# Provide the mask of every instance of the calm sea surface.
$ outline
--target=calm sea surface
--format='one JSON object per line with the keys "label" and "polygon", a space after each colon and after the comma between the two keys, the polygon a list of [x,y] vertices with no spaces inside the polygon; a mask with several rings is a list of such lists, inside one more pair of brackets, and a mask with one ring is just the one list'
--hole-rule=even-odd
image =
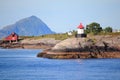
{"label": "calm sea surface", "polygon": [[120,80],[120,59],[68,59],[70,60],[62,59],[63,60],[55,59],[37,58],[36,56],[38,52],[42,51],[41,50],[37,50],[19,49],[0,49],[0,80]]}

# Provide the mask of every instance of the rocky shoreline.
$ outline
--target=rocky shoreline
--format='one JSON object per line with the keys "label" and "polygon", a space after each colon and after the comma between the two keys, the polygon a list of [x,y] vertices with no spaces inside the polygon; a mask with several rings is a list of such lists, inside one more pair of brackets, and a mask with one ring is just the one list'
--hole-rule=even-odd
{"label": "rocky shoreline", "polygon": [[40,53],[36,56],[39,57],[40,57],[52,59],[82,59],[95,58],[120,58],[120,52],[106,52],[99,54],[95,53],[83,52],[56,52],[48,51],[44,51]]}
{"label": "rocky shoreline", "polygon": [[47,38],[43,39],[35,39],[37,40],[33,39],[25,39],[19,42],[15,43],[2,43],[1,41],[0,46],[2,48],[8,49],[15,48],[28,49],[44,49],[42,50],[47,49],[49,49],[53,47],[54,45],[55,47],[55,43],[56,44],[61,40],[56,40],[53,38]]}
{"label": "rocky shoreline", "polygon": [[42,50],[47,49],[48,49],[52,47],[53,47],[53,45],[39,44],[28,44],[14,43],[7,43],[9,44],[4,44],[0,45],[1,48],[8,49],[17,49],[15,48],[20,49],[44,49]]}
{"label": "rocky shoreline", "polygon": [[46,50],[38,54],[37,57],[41,57],[53,59],[76,59],[81,58],[79,59],[94,58],[120,58],[120,36],[115,37],[107,36],[102,37],[98,36],[100,37],[94,37],[94,39],[92,38],[93,39],[89,38],[70,38],[60,42],[55,45],[55,46],[48,50]]}
{"label": "rocky shoreline", "polygon": [[53,39],[54,38],[38,39],[27,39],[20,41],[22,42],[16,43],[7,43],[7,44],[2,43],[1,42],[0,47],[5,48],[14,48],[31,49],[43,49],[43,52],[39,53],[38,53],[37,57],[40,57],[54,59],[76,59],[81,58],[79,59],[94,58],[120,58],[120,36],[112,36],[108,35],[106,36],[96,36],[90,37],[92,36],[85,38],[69,38],[65,40],[62,41]]}

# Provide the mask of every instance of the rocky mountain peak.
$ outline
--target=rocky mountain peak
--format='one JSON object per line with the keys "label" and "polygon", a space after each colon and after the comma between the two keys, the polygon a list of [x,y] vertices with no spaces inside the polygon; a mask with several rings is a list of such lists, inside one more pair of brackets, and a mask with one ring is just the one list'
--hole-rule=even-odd
{"label": "rocky mountain peak", "polygon": [[13,24],[6,26],[2,29],[0,31],[0,38],[4,37],[12,33],[13,32],[14,32],[21,36],[36,36],[48,34],[53,34],[54,32],[41,20],[37,17],[35,16],[31,16],[20,20]]}

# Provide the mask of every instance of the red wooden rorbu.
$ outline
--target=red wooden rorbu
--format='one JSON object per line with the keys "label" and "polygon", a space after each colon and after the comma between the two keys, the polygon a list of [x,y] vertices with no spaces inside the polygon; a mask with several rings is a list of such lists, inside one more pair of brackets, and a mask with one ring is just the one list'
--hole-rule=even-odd
{"label": "red wooden rorbu", "polygon": [[12,32],[9,36],[5,37],[5,41],[9,41],[10,43],[13,42],[17,42],[19,37],[15,32]]}

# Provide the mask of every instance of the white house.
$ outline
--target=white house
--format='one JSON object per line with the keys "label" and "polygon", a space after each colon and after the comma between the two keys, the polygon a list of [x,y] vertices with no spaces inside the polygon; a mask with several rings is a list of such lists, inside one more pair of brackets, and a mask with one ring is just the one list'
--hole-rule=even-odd
{"label": "white house", "polygon": [[70,32],[69,30],[68,35],[71,36],[72,34],[71,30]]}

